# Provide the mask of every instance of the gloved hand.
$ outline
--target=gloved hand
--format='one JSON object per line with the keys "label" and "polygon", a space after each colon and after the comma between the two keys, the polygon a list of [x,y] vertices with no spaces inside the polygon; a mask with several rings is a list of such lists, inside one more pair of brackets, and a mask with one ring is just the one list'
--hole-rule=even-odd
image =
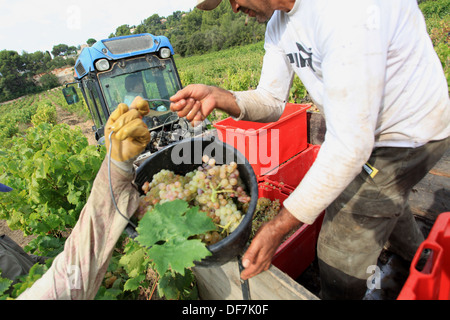
{"label": "gloved hand", "polygon": [[[149,106],[147,101],[138,96],[129,107],[123,103],[119,104],[116,110],[110,116],[107,122],[105,129],[106,147],[108,152],[111,143],[112,147],[111,157],[114,163],[123,169],[124,167],[129,168],[136,157],[143,151],[150,141],[150,135],[148,128],[142,120],[143,116],[149,113]],[[111,142],[109,137],[112,130],[114,132],[111,137]]]}

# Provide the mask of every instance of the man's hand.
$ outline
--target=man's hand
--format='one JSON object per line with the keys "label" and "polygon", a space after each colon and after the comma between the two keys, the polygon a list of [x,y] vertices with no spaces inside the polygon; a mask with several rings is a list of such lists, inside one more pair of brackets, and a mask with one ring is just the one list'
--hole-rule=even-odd
{"label": "man's hand", "polygon": [[282,239],[270,223],[269,223],[262,226],[248,248],[242,259],[242,264],[245,269],[241,274],[241,279],[246,280],[260,273],[269,269],[271,264],[272,258],[280,244]]}
{"label": "man's hand", "polygon": [[242,258],[242,263],[245,270],[242,271],[241,277],[244,281],[260,273],[269,269],[274,255],[286,234],[287,234],[294,228],[298,226],[302,223],[293,216],[285,209],[283,208],[277,216],[270,222],[262,226],[251,243],[251,244]]}
{"label": "man's hand", "polygon": [[[137,97],[132,104],[130,109],[126,104],[120,103],[117,108],[110,116],[105,127],[106,148],[109,150],[110,143],[112,143],[112,149],[111,158],[119,162],[124,162],[138,156],[145,148],[150,141],[150,135],[148,128],[142,120],[142,117],[149,113],[149,107],[147,102],[140,97]],[[109,137],[111,131],[114,131],[110,142]]]}
{"label": "man's hand", "polygon": [[232,93],[226,90],[211,86],[199,84],[193,84],[195,85],[190,85],[179,91],[169,99],[173,102],[170,107],[172,111],[177,113],[180,118],[185,117],[194,127],[203,121],[216,108],[236,117],[240,115],[240,110],[236,103],[235,99]]}
{"label": "man's hand", "polygon": [[169,99],[173,102],[170,107],[172,111],[176,112],[180,118],[186,117],[187,120],[194,126],[205,120],[207,116],[211,113],[216,106],[216,104],[212,95],[212,88],[208,86],[198,84],[200,85],[190,85],[179,91],[172,97]]}

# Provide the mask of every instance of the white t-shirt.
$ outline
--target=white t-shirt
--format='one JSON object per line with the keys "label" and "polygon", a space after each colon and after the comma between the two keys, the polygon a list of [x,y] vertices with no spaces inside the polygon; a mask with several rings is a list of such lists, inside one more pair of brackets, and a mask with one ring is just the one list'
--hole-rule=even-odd
{"label": "white t-shirt", "polygon": [[274,98],[284,101],[288,95],[294,73],[298,75],[313,100],[325,117],[327,129],[325,140],[313,166],[291,196],[284,202],[284,206],[303,223],[311,224],[326,207],[337,197],[362,169],[374,147],[418,147],[430,141],[444,139],[450,135],[450,106],[447,83],[439,60],[427,32],[423,16],[415,0],[297,0],[291,12],[276,11],[267,25],[264,63],[258,88],[271,93]]}

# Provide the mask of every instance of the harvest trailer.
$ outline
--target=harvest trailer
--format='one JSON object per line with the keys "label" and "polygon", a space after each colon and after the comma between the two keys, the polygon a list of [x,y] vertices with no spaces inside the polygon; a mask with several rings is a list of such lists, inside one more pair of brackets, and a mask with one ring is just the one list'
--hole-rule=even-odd
{"label": "harvest trailer", "polygon": [[[104,138],[104,128],[110,115],[121,102],[130,105],[136,96],[140,96],[149,101],[151,112],[143,119],[151,132],[152,141],[147,148],[151,151],[155,151],[155,145],[163,146],[173,141],[179,140],[184,133],[189,133],[190,129],[186,122],[181,121],[175,113],[171,112],[169,98],[182,88],[177,69],[173,58],[174,50],[166,36],[155,36],[148,33],[111,38],[99,41],[91,47],[83,49],[75,64],[76,82],[69,84],[62,90],[68,104],[78,103],[79,98],[75,89],[69,85],[78,84],[92,117],[94,124],[93,129],[96,139],[101,143]],[[179,135],[174,137],[175,132]]]}

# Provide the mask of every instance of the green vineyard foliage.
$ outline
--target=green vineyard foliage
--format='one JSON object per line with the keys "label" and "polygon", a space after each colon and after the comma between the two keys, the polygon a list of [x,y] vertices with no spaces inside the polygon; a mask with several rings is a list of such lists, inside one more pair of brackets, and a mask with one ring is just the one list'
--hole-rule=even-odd
{"label": "green vineyard foliage", "polygon": [[48,123],[54,125],[56,125],[57,119],[57,114],[56,107],[50,103],[48,102],[44,102],[46,103],[41,103],[37,105],[36,112],[37,113],[32,116],[31,123],[35,126],[37,126],[42,123]]}
{"label": "green vineyard foliage", "polygon": [[42,123],[37,126],[27,129],[25,137],[21,136],[13,137],[9,142],[9,148],[0,149],[3,155],[0,159],[0,166],[6,170],[0,177],[1,181],[13,188],[15,191],[4,195],[0,204],[0,218],[7,220],[10,228],[22,230],[25,235],[37,234],[42,236],[50,234],[58,236],[74,226],[90,192],[93,181],[99,169],[105,154],[104,148],[99,149],[95,146],[89,146],[86,137],[78,130],[70,129],[68,125],[62,124],[54,126],[48,123]]}

